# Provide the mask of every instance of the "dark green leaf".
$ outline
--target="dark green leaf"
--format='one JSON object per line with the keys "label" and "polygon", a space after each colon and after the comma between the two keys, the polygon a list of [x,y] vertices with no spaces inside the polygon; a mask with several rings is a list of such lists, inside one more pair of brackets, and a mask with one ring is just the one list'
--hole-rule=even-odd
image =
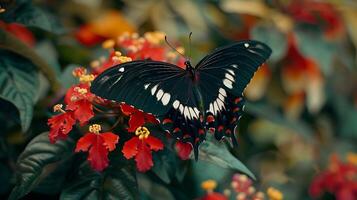
{"label": "dark green leaf", "polygon": [[52,90],[56,91],[59,87],[59,83],[58,82],[55,74],[53,70],[36,52],[27,45],[21,41],[19,40],[14,36],[8,33],[2,29],[0,29],[0,48],[2,48],[13,52],[18,54],[31,61],[47,78],[51,83],[52,89]]}
{"label": "dark green leaf", "polygon": [[29,128],[32,118],[34,101],[37,96],[38,89],[39,85],[39,75],[35,67],[32,63],[25,59],[14,54],[9,52],[1,51],[0,60],[0,97],[12,103],[16,106],[19,111],[21,122],[22,129],[25,131]]}
{"label": "dark green leaf", "polygon": [[252,178],[255,179],[255,177],[253,173],[240,161],[230,153],[225,144],[223,141],[217,141],[212,134],[208,133],[206,137],[206,141],[201,144],[200,147],[200,152],[199,159],[202,160],[207,161],[222,167],[237,170],[246,174]]}
{"label": "dark green leaf", "polygon": [[60,33],[64,31],[62,31],[58,22],[53,16],[41,9],[33,5],[32,5],[31,1],[29,2],[25,2],[19,3],[13,8],[2,14],[1,18],[8,23],[13,22],[19,23],[29,27],[34,27],[42,29],[46,31],[57,33]]}
{"label": "dark green leaf", "polygon": [[60,163],[64,161],[69,158],[72,154],[75,142],[70,138],[65,139],[67,140],[60,140],[55,144],[51,144],[49,141],[47,132],[46,132],[39,135],[32,140],[27,146],[23,152],[20,156],[18,160],[17,167],[16,184],[9,198],[10,200],[17,199],[21,198],[35,188],[43,179],[56,170]]}
{"label": "dark green leaf", "polygon": [[86,161],[79,169],[78,172],[74,178],[63,191],[60,198],[62,200],[72,200],[95,199],[129,199],[136,199],[138,195],[138,191],[136,179],[136,171],[133,165],[126,163],[126,165],[112,162],[109,168],[102,172],[96,172],[90,168]]}

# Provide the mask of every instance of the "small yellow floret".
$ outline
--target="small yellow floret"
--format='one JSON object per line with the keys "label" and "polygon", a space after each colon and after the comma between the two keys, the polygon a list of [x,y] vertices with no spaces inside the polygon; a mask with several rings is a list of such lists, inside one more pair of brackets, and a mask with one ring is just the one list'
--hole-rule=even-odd
{"label": "small yellow floret", "polygon": [[207,180],[201,183],[201,188],[207,191],[208,192],[212,192],[217,186],[217,182],[214,180],[211,179]]}
{"label": "small yellow floret", "polygon": [[62,107],[63,109],[63,104],[57,104],[53,106],[53,110],[54,112],[61,111],[62,112],[63,111]]}
{"label": "small yellow floret", "polygon": [[357,165],[357,154],[352,152],[348,152],[350,153],[347,153],[346,158],[348,162],[352,164]]}
{"label": "small yellow floret", "polygon": [[139,139],[142,139],[140,140],[148,138],[150,134],[150,131],[145,127],[138,127],[135,132],[135,135],[139,137]]}
{"label": "small yellow floret", "polygon": [[101,126],[98,124],[94,124],[90,126],[89,127],[89,131],[92,133],[99,134],[99,133],[101,130]]}
{"label": "small yellow floret", "polygon": [[283,194],[278,190],[272,187],[269,187],[267,191],[267,194],[270,200],[282,200],[283,198]]}
{"label": "small yellow floret", "polygon": [[107,40],[102,43],[102,47],[105,49],[110,49],[114,47],[115,45],[115,41],[111,39]]}
{"label": "small yellow floret", "polygon": [[88,74],[80,76],[79,81],[82,83],[89,83],[94,80],[95,76],[92,74]]}

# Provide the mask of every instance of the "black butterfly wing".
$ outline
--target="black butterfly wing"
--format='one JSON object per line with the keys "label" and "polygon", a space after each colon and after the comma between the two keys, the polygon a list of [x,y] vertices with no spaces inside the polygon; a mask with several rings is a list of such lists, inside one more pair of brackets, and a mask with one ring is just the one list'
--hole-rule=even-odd
{"label": "black butterfly wing", "polygon": [[176,106],[178,101],[187,106],[194,107],[195,103],[192,91],[192,81],[189,77],[188,72],[175,65],[169,63],[150,60],[139,60],[137,61],[127,62],[110,68],[99,75],[93,82],[90,90],[95,94],[103,98],[120,102],[124,102],[144,111],[148,113],[152,113],[158,116],[166,114],[174,104]]}
{"label": "black butterfly wing", "polygon": [[203,102],[205,107],[208,127],[215,129],[216,138],[219,139],[224,136],[234,136],[234,130],[239,119],[242,114],[242,110],[244,105],[243,92],[257,70],[269,57],[272,51],[268,46],[261,42],[248,40],[240,42],[217,49],[202,59],[196,66],[196,72],[199,78],[198,83],[198,87],[201,92]]}

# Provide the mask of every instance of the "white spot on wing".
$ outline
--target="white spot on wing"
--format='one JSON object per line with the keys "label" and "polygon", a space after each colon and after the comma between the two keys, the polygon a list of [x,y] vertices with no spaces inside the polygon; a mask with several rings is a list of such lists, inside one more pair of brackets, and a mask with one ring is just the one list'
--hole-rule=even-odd
{"label": "white spot on wing", "polygon": [[198,115],[197,117],[192,107],[189,107],[189,111],[191,116],[193,117],[191,118],[198,118]]}
{"label": "white spot on wing", "polygon": [[209,111],[214,114],[215,114],[214,111],[213,104],[211,102],[209,106]]}
{"label": "white spot on wing", "polygon": [[225,97],[220,93],[219,92],[218,97],[222,102],[224,102]]}
{"label": "white spot on wing", "polygon": [[214,105],[214,114],[215,114],[219,113],[217,112],[221,110],[219,108],[216,100],[213,105]]}
{"label": "white spot on wing", "polygon": [[229,69],[227,69],[228,72],[234,76],[235,76],[235,74],[233,70]]}
{"label": "white spot on wing", "polygon": [[124,72],[125,69],[123,68],[125,67],[121,67],[118,71],[120,72]]}
{"label": "white spot on wing", "polygon": [[226,91],[222,88],[220,88],[219,91],[219,93],[223,95],[225,98],[227,96]]}
{"label": "white spot on wing", "polygon": [[156,96],[157,100],[159,101],[163,95],[164,94],[163,90],[160,89],[157,93]]}
{"label": "white spot on wing", "polygon": [[184,114],[185,118],[191,119],[191,118],[188,107],[186,105],[184,108]]}
{"label": "white spot on wing", "polygon": [[247,49],[249,47],[249,43],[245,43],[244,45]]}
{"label": "white spot on wing", "polygon": [[163,105],[167,105],[169,103],[171,96],[169,93],[164,93],[164,94],[161,100]]}
{"label": "white spot on wing", "polygon": [[237,68],[239,67],[235,64],[231,65],[233,68]]}
{"label": "white spot on wing", "polygon": [[225,76],[225,78],[231,80],[233,83],[234,81],[234,77],[232,76],[228,73],[226,73]]}
{"label": "white spot on wing", "polygon": [[157,89],[157,86],[159,85],[155,85],[151,90],[151,94],[154,95]]}
{"label": "white spot on wing", "polygon": [[224,78],[223,83],[227,88],[232,89],[233,87],[232,83],[229,79],[225,79]]}
{"label": "white spot on wing", "polygon": [[182,115],[184,112],[184,108],[182,104],[180,104],[179,107],[179,109]]}
{"label": "white spot on wing", "polygon": [[144,85],[145,91],[150,85],[150,83],[146,84]]}
{"label": "white spot on wing", "polygon": [[179,107],[180,103],[178,100],[175,100],[172,105],[174,105],[172,106],[176,109]]}
{"label": "white spot on wing", "polygon": [[199,111],[195,106],[194,110],[196,114],[196,116],[200,117],[199,116]]}

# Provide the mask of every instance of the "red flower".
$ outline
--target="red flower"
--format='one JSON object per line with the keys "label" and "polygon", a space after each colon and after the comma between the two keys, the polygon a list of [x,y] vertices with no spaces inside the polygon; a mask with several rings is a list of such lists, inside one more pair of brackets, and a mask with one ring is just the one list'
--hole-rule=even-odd
{"label": "red flower", "polygon": [[72,130],[72,126],[75,124],[75,120],[73,116],[74,115],[73,112],[69,111],[70,112],[65,112],[61,114],[54,116],[49,119],[48,120],[48,125],[50,126],[49,139],[51,143],[55,143],[58,139],[65,139],[70,131]]}
{"label": "red flower", "polygon": [[182,160],[186,160],[190,158],[190,156],[192,149],[192,145],[190,143],[186,143],[179,141],[177,141],[175,145],[178,155]]}
{"label": "red flower", "polygon": [[329,168],[314,178],[309,190],[311,196],[315,198],[321,196],[324,192],[328,192],[334,195],[337,200],[352,200],[357,199],[357,166],[352,163],[342,163],[337,156],[332,156]]}
{"label": "red flower", "polygon": [[93,33],[92,28],[88,25],[82,25],[75,33],[75,37],[79,43],[80,42],[83,45],[90,47],[95,45],[103,41],[105,38],[101,36],[96,34],[97,33]]}
{"label": "red flower", "polygon": [[209,193],[204,196],[198,199],[201,200],[228,200],[228,196],[227,198],[225,195],[215,192],[211,192],[213,193]]}
{"label": "red flower", "polygon": [[128,132],[134,132],[137,128],[142,126],[147,122],[151,123],[158,124],[159,122],[153,115],[145,113],[144,112],[137,109],[132,106],[126,104],[122,104],[121,107],[121,109],[124,115],[130,116]]}
{"label": "red flower", "polygon": [[27,28],[24,25],[16,23],[11,23],[7,24],[1,21],[0,22],[0,28],[4,28],[5,30],[9,32],[15,36],[20,40],[28,45],[32,47],[35,45],[35,38],[32,32]]}
{"label": "red flower", "polygon": [[152,153],[151,150],[155,151],[162,150],[164,146],[162,142],[158,139],[152,136],[150,136],[150,134],[149,130],[145,127],[138,127],[135,132],[135,134],[139,137],[134,137],[129,140],[125,142],[124,146],[122,150],[123,153],[125,158],[130,159],[134,157],[135,157],[135,159],[138,171],[143,172],[144,172],[150,169],[153,165],[152,157]]}
{"label": "red flower", "polygon": [[75,152],[84,151],[89,151],[88,160],[92,168],[98,171],[101,171],[107,167],[109,163],[108,154],[109,151],[113,151],[115,149],[119,139],[119,136],[114,134],[111,132],[99,133],[100,129],[100,125],[95,124],[90,127],[90,132],[85,135],[78,140],[76,147]]}
{"label": "red flower", "polygon": [[89,85],[87,84],[78,84],[80,85],[70,87],[67,92],[65,97],[65,101],[67,105],[67,109],[73,111],[74,113],[74,118],[78,120],[79,121],[81,126],[82,126],[86,123],[94,116],[93,107],[93,106],[91,102],[94,97],[94,93],[93,95],[89,90]]}
{"label": "red flower", "polygon": [[322,27],[327,37],[333,38],[340,35],[344,30],[343,22],[339,14],[332,4],[324,2],[311,1],[307,0],[308,1],[304,1],[298,0],[300,1],[294,1],[288,6],[287,10],[295,20],[301,22]]}

